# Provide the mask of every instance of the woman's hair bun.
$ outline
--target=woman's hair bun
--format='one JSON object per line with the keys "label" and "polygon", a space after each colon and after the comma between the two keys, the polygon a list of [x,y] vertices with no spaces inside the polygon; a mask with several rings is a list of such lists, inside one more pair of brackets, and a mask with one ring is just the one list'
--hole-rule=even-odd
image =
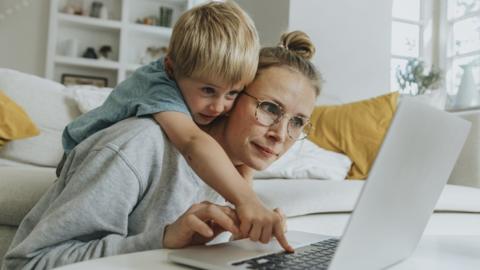
{"label": "woman's hair bun", "polygon": [[314,56],[315,52],[315,47],[312,42],[309,36],[305,33],[301,31],[293,31],[291,32],[285,33],[281,35],[279,46],[284,48],[301,57],[307,60],[309,60]]}

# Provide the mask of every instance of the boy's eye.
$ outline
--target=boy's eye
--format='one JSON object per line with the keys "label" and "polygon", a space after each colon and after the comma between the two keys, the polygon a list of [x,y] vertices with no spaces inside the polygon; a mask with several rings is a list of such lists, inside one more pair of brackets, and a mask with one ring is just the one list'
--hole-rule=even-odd
{"label": "boy's eye", "polygon": [[202,93],[206,95],[211,95],[215,94],[215,89],[214,89],[211,87],[204,87],[202,88],[201,89]]}
{"label": "boy's eye", "polygon": [[229,99],[234,99],[239,95],[240,91],[234,90],[236,91],[231,91],[226,94],[226,98]]}

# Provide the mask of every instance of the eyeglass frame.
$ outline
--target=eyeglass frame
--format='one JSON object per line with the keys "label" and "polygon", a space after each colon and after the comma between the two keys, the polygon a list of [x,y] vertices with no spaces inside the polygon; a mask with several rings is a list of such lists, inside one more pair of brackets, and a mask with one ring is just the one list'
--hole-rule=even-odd
{"label": "eyeglass frame", "polygon": [[[285,116],[290,114],[285,112],[283,107],[275,102],[271,100],[262,100],[250,94],[244,90],[240,93],[256,100],[257,104],[255,110],[255,117],[258,123],[264,126],[266,126],[270,127],[274,125],[279,123]],[[287,130],[287,134],[290,139],[296,141],[300,141],[306,139],[311,131],[313,130],[313,127],[310,121],[307,117],[295,116],[293,116],[288,119]],[[281,112],[281,114],[272,124],[268,125],[261,123],[258,117],[257,113],[260,106],[263,102],[268,102],[273,104],[279,107]],[[298,117],[305,118],[305,123],[301,129],[300,128],[301,131],[299,135],[300,136],[302,132],[306,135],[305,136],[300,138],[300,137],[295,138],[290,135],[289,128],[289,124],[293,117]]]}

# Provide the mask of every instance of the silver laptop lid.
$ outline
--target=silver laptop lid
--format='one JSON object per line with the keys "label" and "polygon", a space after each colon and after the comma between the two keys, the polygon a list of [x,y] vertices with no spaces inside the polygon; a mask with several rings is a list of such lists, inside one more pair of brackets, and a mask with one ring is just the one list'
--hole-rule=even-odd
{"label": "silver laptop lid", "polygon": [[470,123],[450,114],[406,98],[399,106],[360,196],[329,269],[380,269],[404,259],[412,253],[419,241],[437,201],[446,183],[469,132]]}

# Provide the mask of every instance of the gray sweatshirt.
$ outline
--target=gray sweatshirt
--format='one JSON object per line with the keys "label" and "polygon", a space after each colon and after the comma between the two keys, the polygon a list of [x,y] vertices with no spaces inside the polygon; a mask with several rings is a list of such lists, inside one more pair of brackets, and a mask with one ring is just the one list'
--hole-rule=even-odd
{"label": "gray sweatshirt", "polygon": [[174,221],[194,203],[206,200],[221,202],[219,195],[210,188],[196,175],[176,149],[169,141],[158,125],[151,119],[129,118],[91,136],[79,145],[69,154],[60,176],[23,220],[5,257],[2,269],[47,269],[66,264],[102,257],[145,250],[162,248],[163,231],[166,225]]}

